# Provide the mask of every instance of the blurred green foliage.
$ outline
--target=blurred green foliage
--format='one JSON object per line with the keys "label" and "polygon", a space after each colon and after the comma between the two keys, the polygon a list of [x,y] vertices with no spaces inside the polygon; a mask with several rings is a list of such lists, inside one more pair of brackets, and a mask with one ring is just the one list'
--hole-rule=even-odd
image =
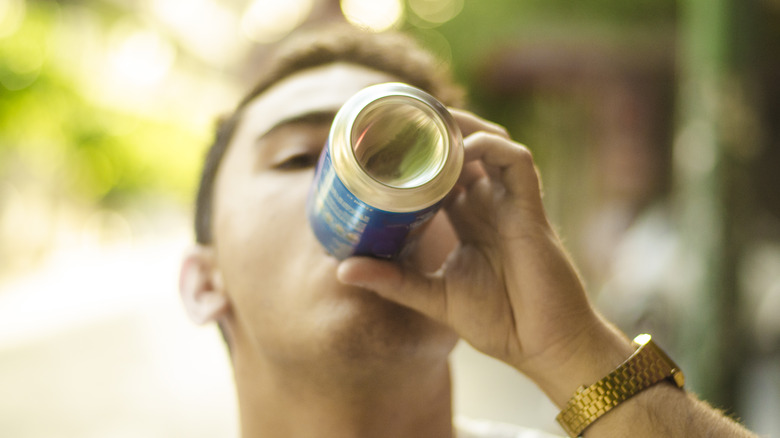
{"label": "blurred green foliage", "polygon": [[191,196],[195,167],[205,142],[202,135],[177,124],[123,111],[93,102],[82,94],[83,84],[69,72],[74,69],[64,63],[77,57],[79,48],[72,46],[73,54],[53,56],[53,39],[59,23],[60,8],[56,2],[26,2],[26,12],[23,20],[16,31],[0,40],[0,180],[16,185],[35,185],[51,196],[67,198],[77,202],[115,207],[137,195],[156,193],[188,200]]}
{"label": "blurred green foliage", "polygon": [[462,11],[450,21],[437,26],[425,22],[409,13],[408,24],[412,31],[420,34],[422,39],[426,39],[427,29],[433,28],[447,40],[452,48],[452,63],[456,74],[468,84],[476,80],[474,69],[490,54],[490,50],[512,42],[557,39],[589,39],[595,41],[619,41],[630,44],[632,39],[643,38],[653,38],[656,32],[672,28],[675,24],[677,0],[637,0],[628,2],[619,0],[585,0],[579,1],[557,0],[493,0],[488,3],[464,0]]}
{"label": "blurred green foliage", "polygon": [[446,62],[450,62],[455,76],[469,91],[470,109],[506,127],[513,136],[531,149],[545,179],[547,209],[553,219],[574,241],[578,239],[589,216],[600,201],[597,184],[598,149],[603,142],[603,108],[608,94],[614,92],[618,80],[633,80],[636,72],[662,70],[672,76],[679,2],[675,0],[640,0],[627,2],[619,0],[492,0],[488,2],[463,0],[461,11],[450,20],[440,24],[428,22],[414,12],[412,5],[425,0],[407,0],[406,28]]}
{"label": "blurred green foliage", "polygon": [[[63,48],[53,41],[61,24],[61,10],[68,5],[50,1],[17,1],[9,3],[26,5],[21,25],[13,32],[0,32],[0,179],[13,184],[35,184],[53,195],[93,204],[117,206],[137,195],[152,193],[167,194],[190,200],[201,152],[207,140],[204,136],[208,126],[197,132],[183,125],[95,102],[84,94],[84,79],[75,77],[69,62],[77,63],[81,47],[67,47],[72,53],[52,53]],[[451,49],[450,57],[457,75],[472,89],[479,89],[477,69],[488,57],[485,47],[496,47],[508,41],[571,35],[572,25],[601,38],[624,38],[626,33],[654,26],[669,26],[673,21],[676,2],[672,0],[638,0],[631,2],[611,0],[594,0],[575,2],[560,0],[495,0],[490,2],[464,1],[462,12],[442,25],[428,24],[408,10],[406,28],[425,39],[434,35],[447,41]],[[122,14],[113,3],[89,2],[97,17],[107,22],[118,20]]]}

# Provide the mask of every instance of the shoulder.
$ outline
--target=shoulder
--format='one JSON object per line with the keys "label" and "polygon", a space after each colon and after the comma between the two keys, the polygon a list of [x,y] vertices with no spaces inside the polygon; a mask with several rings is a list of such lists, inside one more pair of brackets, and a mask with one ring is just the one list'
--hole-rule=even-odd
{"label": "shoulder", "polygon": [[524,428],[514,425],[509,424],[483,420],[478,420],[467,418],[459,417],[455,419],[455,438],[562,438],[558,435],[553,435],[542,431]]}

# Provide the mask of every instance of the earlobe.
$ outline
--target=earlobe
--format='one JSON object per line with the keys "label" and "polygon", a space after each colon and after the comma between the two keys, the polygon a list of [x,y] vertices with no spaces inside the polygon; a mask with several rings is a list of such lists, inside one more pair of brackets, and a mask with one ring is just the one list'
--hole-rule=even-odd
{"label": "earlobe", "polygon": [[213,248],[199,245],[189,251],[185,256],[182,262],[179,283],[180,294],[186,311],[191,319],[198,324],[203,324],[218,321],[226,315],[230,307],[229,300],[223,289],[221,274],[215,264]]}

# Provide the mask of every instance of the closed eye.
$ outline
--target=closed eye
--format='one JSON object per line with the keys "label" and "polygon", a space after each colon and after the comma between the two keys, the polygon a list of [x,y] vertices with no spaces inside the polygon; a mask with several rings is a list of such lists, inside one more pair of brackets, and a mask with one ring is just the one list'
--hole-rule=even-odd
{"label": "closed eye", "polygon": [[290,156],[284,159],[272,167],[277,170],[288,171],[301,170],[315,167],[319,157],[319,154],[311,153],[299,153]]}

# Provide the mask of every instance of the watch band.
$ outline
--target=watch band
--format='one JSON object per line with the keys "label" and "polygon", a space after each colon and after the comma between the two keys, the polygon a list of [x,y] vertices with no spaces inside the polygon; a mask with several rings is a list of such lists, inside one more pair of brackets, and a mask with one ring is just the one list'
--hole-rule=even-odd
{"label": "watch band", "polygon": [[581,386],[556,418],[559,423],[570,437],[578,437],[590,424],[619,404],[643,390],[664,380],[672,380],[678,388],[682,388],[684,384],[684,377],[682,372],[672,360],[654,343],[649,335],[644,334],[636,337],[633,342],[638,345],[637,350],[621,365],[605,377],[588,387]]}

